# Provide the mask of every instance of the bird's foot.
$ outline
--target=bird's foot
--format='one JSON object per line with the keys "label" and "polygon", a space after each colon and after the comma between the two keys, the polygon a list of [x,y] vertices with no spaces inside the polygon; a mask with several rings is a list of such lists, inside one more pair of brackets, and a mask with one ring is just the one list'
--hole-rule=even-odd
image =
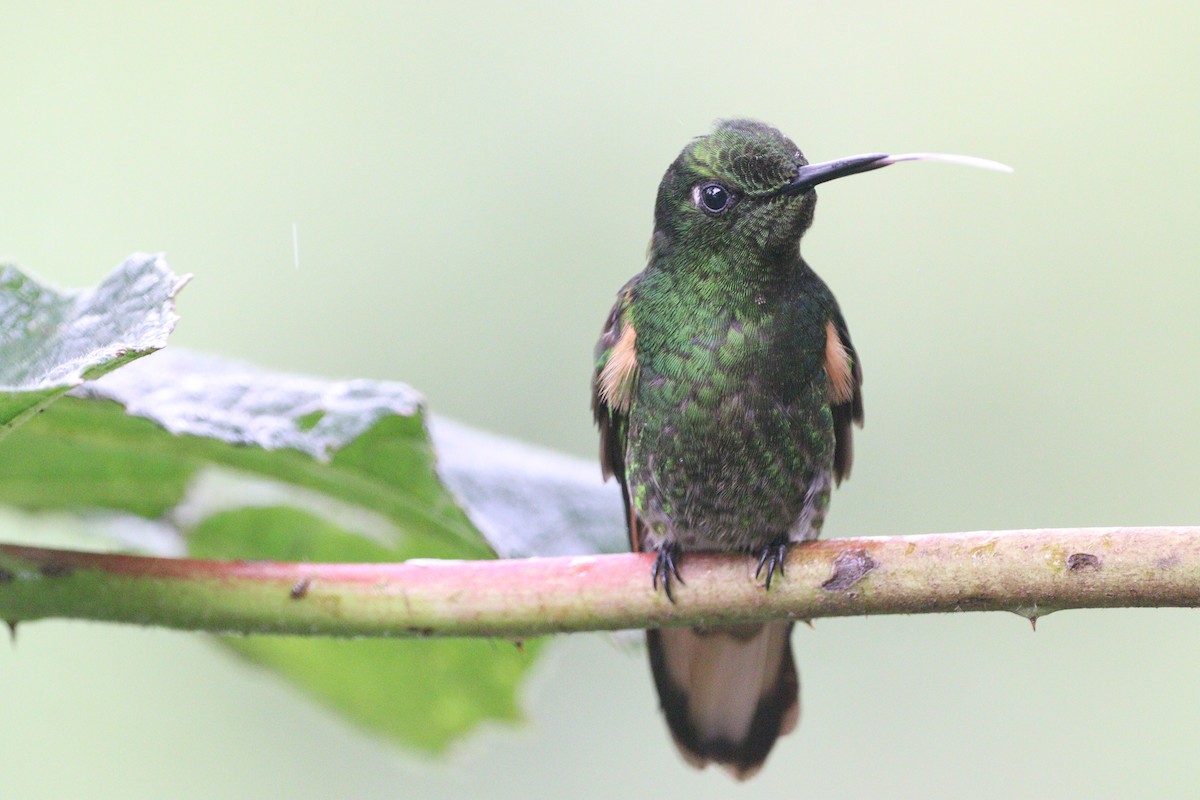
{"label": "bird's foot", "polygon": [[678,542],[666,542],[659,546],[652,570],[652,580],[653,588],[657,591],[661,580],[662,587],[669,601],[675,602],[672,593],[671,584],[672,578],[682,585],[685,583],[680,575],[677,564],[677,560],[681,555],[681,550]]}
{"label": "bird's foot", "polygon": [[784,538],[774,541],[763,548],[755,574],[756,579],[760,577],[765,567],[766,573],[764,588],[769,590],[773,576],[777,570],[781,577],[785,575],[784,568],[786,558],[792,543],[789,539]]}

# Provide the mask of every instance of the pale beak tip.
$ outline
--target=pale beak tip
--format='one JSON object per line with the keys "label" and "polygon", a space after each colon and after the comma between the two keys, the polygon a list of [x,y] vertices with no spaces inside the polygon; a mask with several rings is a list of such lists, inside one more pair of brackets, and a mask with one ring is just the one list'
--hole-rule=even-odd
{"label": "pale beak tip", "polygon": [[903,161],[916,161],[921,160],[936,161],[986,169],[999,172],[1010,173],[1014,172],[1013,168],[997,161],[971,156],[937,153],[910,153],[906,154],[887,156],[881,163],[891,164]]}

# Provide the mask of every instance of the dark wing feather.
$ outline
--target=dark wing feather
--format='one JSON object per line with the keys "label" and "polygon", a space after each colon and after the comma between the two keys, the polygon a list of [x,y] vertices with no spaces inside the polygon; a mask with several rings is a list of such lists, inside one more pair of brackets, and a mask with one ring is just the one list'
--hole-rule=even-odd
{"label": "dark wing feather", "polygon": [[864,419],[863,399],[861,387],[863,379],[861,364],[852,343],[846,323],[839,309],[835,307],[832,321],[843,346],[850,360],[853,382],[853,390],[849,400],[832,406],[835,439],[834,470],[835,482],[839,483],[843,479],[849,477],[853,461],[852,425],[862,427]]}
{"label": "dark wing feather", "polygon": [[592,412],[600,433],[600,463],[604,479],[615,476],[621,488],[631,549],[638,551],[643,538],[640,534],[640,523],[630,501],[625,468],[625,457],[628,417],[628,404],[621,410],[601,388],[602,372],[620,341],[626,325],[633,324],[626,319],[626,311],[634,283],[632,280],[620,293],[605,323],[595,350],[595,364],[592,383]]}
{"label": "dark wing feather", "polygon": [[600,387],[601,373],[621,335],[621,321],[624,304],[620,299],[613,307],[608,316],[595,349],[595,366],[592,382],[592,407],[593,415],[600,432],[600,463],[604,479],[616,475],[623,488],[625,482],[624,469],[625,423],[627,415],[616,410],[605,399]]}

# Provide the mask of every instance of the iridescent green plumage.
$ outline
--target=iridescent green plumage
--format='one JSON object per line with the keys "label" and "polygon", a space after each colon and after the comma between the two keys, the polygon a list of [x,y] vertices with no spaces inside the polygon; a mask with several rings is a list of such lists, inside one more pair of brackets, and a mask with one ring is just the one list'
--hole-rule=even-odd
{"label": "iridescent green plumage", "polygon": [[[813,218],[814,192],[794,196],[781,192],[807,163],[794,144],[772,127],[735,120],[692,142],[665,174],[656,203],[656,223],[647,269],[624,288],[598,348],[597,383],[623,332],[636,331],[636,379],[617,392],[626,407],[616,411],[601,401],[596,412],[605,433],[604,449],[626,487],[633,511],[644,527],[642,550],[675,542],[683,548],[758,551],[775,543],[814,538],[819,532],[832,481],[849,467],[850,419],[861,419],[858,364],[851,364],[856,380],[852,397],[834,403],[827,361],[830,322],[853,360],[848,333],[830,290],[799,256],[798,240]],[[699,189],[715,182],[730,193],[729,206],[714,215],[698,199]]]}
{"label": "iridescent green plumage", "polygon": [[[799,255],[799,240],[812,221],[816,184],[905,161],[936,160],[1011,172],[1006,166],[979,158],[932,153],[868,154],[810,165],[793,143],[774,128],[753,121],[730,120],[686,146],[660,182],[647,267],[621,290],[597,345],[592,407],[600,430],[602,469],[620,481],[633,550],[656,551],[651,583],[673,600],[672,585],[684,581],[678,568],[685,550],[756,552],[765,590],[783,567],[790,545],[819,536],[833,484],[849,474],[852,461],[851,426],[862,423],[861,368],[833,294]],[[789,644],[792,623],[786,621],[729,628],[668,628],[646,631],[650,660],[664,715],[683,757],[698,768],[714,761],[744,779],[759,769],[779,736],[790,732],[799,717],[798,680]]]}
{"label": "iridescent green plumage", "polygon": [[[606,475],[615,474],[622,485],[633,549],[658,551],[654,574],[670,598],[680,553],[691,549],[761,553],[768,588],[791,543],[815,538],[821,530],[832,484],[850,470],[850,423],[862,421],[861,372],[838,306],[828,288],[800,257],[798,241],[811,222],[816,198],[810,183],[872,167],[869,159],[849,167],[811,167],[793,143],[773,128],[749,121],[729,121],[688,145],[668,170],[660,186],[647,268],[622,288],[597,347],[593,407],[601,432],[601,461]],[[664,713],[682,754],[697,767],[714,760],[744,779],[760,767],[778,736],[791,730],[798,715],[798,682],[789,644],[790,622],[732,629],[647,631],[651,662]]]}

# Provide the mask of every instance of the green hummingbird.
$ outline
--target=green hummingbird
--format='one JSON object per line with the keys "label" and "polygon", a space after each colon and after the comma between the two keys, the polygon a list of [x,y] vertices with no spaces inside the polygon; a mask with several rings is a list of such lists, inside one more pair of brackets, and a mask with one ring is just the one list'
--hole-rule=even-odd
{"label": "green hummingbird", "polygon": [[[963,156],[870,154],[810,165],[794,142],[769,125],[742,119],[719,122],[712,133],[692,140],[667,170],[658,189],[647,267],[620,290],[596,348],[592,407],[600,432],[602,470],[621,484],[632,550],[656,553],[650,582],[671,598],[683,552],[694,550],[748,553],[758,557],[756,573],[768,590],[776,573],[782,576],[789,546],[819,537],[833,486],[849,476],[853,460],[852,428],[863,423],[862,366],[835,296],[801,256],[798,242],[813,220],[817,184],[908,160],[937,159],[1003,169],[1003,165]],[[651,669],[668,726],[685,760],[700,768],[713,761],[743,780],[759,770],[778,737],[791,731],[799,720],[798,678],[790,645],[791,621],[722,628],[668,628],[646,631]]]}

